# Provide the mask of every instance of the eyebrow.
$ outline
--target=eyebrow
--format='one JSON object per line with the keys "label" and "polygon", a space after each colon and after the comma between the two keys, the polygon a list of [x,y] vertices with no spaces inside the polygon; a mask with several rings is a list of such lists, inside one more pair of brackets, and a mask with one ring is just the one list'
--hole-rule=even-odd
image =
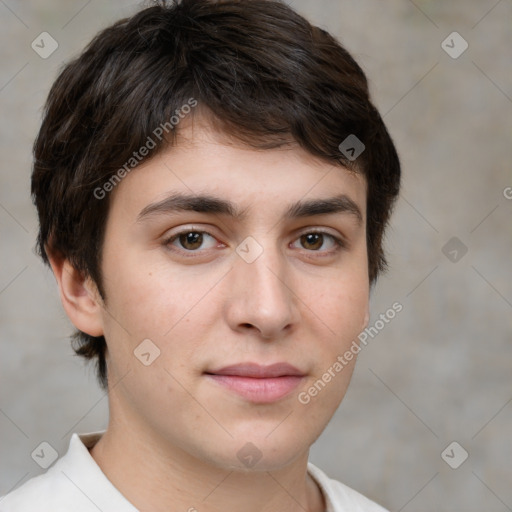
{"label": "eyebrow", "polygon": [[[137,218],[137,223],[150,217],[170,214],[182,211],[189,211],[225,215],[238,220],[244,220],[247,216],[247,209],[241,210],[233,202],[207,194],[196,195],[179,193],[174,193],[160,201],[149,205],[142,209]],[[354,216],[360,225],[363,218],[361,211],[356,203],[343,193],[334,197],[322,199],[302,200],[292,204],[288,207],[283,216],[284,219],[290,219],[340,213],[344,213]]]}

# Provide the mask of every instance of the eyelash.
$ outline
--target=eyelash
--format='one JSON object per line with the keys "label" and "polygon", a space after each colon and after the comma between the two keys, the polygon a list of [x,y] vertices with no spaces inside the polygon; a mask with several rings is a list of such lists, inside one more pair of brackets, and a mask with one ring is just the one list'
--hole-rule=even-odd
{"label": "eyelash", "polygon": [[[319,251],[304,249],[306,251],[312,253],[316,253],[321,256],[331,256],[336,254],[340,251],[348,248],[348,244],[343,238],[337,237],[326,231],[313,229],[302,233],[293,241],[295,241],[306,235],[313,234],[319,234],[327,237],[333,240],[337,247],[328,251]],[[195,229],[186,229],[174,234],[170,237],[164,240],[163,245],[170,249],[171,251],[180,253],[186,257],[195,257],[202,252],[200,249],[196,250],[178,249],[172,248],[171,244],[181,236],[190,233],[201,234],[205,234],[216,240],[216,237],[207,231]]]}

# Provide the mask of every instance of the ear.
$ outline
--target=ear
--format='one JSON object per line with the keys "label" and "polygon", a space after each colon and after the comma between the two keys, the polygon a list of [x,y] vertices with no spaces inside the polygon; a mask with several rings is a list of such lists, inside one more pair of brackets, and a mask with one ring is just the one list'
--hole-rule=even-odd
{"label": "ear", "polygon": [[83,332],[92,336],[100,336],[104,334],[103,328],[101,298],[96,286],[90,278],[84,278],[81,273],[74,268],[68,260],[56,254],[48,254],[51,266],[59,287],[61,301],[68,317],[76,328]]}

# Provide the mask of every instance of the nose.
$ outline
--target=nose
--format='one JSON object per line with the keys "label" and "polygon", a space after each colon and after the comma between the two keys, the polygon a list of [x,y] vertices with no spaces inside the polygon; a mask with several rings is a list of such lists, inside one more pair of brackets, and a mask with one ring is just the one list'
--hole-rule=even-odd
{"label": "nose", "polygon": [[256,260],[249,263],[237,255],[233,270],[229,273],[226,307],[227,322],[234,331],[245,333],[255,330],[261,338],[270,339],[276,339],[292,329],[299,321],[299,299],[291,278],[291,273],[284,258],[277,249],[272,250],[267,247]]}

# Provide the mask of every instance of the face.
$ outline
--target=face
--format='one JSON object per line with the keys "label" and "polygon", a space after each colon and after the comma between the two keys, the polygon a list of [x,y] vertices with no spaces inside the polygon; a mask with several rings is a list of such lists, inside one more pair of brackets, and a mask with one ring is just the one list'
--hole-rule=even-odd
{"label": "face", "polygon": [[367,324],[369,292],[366,234],[366,186],[364,178],[316,159],[296,146],[260,151],[228,141],[197,121],[183,129],[178,144],[135,169],[121,181],[112,194],[102,261],[106,302],[100,318],[108,347],[108,372],[111,383],[111,414],[117,414],[135,435],[221,467],[244,467],[246,455],[262,456],[255,470],[273,470],[284,466],[306,452],[325,427],[345,394],[356,357],[341,366],[340,359]]}

